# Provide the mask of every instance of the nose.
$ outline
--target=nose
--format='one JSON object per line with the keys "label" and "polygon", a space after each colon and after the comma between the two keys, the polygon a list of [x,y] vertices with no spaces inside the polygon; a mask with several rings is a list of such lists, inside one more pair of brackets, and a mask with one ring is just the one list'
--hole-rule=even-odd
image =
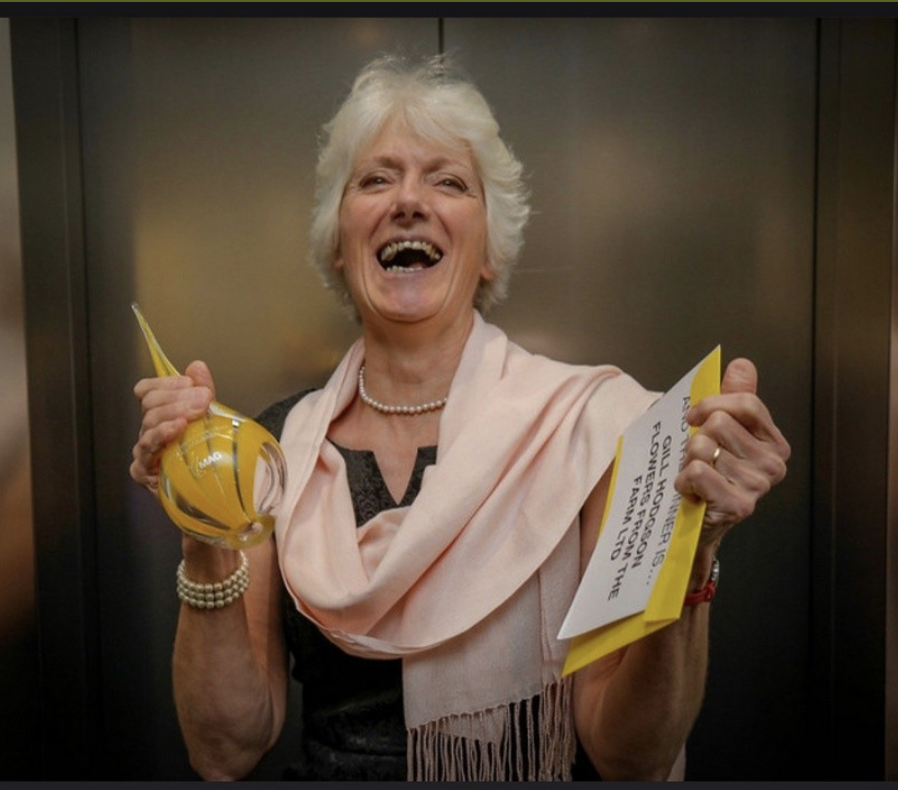
{"label": "nose", "polygon": [[423,186],[418,179],[411,177],[405,177],[398,186],[391,214],[395,222],[408,223],[424,219],[429,216],[430,210]]}

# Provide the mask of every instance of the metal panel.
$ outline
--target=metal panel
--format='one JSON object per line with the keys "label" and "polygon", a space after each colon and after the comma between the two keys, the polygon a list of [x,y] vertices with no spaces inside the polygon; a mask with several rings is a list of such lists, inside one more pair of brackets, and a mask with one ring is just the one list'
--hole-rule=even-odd
{"label": "metal panel", "polygon": [[3,581],[3,594],[0,598],[0,697],[3,701],[4,714],[0,722],[0,776],[7,780],[27,780],[39,778],[36,770],[39,751],[39,718],[33,715],[33,704],[38,695],[38,663],[31,479],[21,261],[19,239],[19,220],[9,32],[9,20],[0,19],[0,232],[0,383],[0,521],[3,537],[0,547],[0,577]]}
{"label": "metal panel", "polygon": [[17,18],[10,20],[19,185],[32,467],[37,492],[33,499],[34,537],[38,591],[40,657],[41,779],[87,778],[96,758],[99,695],[97,665],[98,639],[96,591],[92,463],[83,246],[78,101],[75,73],[75,41],[73,20]]}
{"label": "metal panel", "polygon": [[[305,262],[317,135],[361,65],[383,50],[437,51],[437,20],[392,19],[212,18],[83,19],[78,22],[84,149],[85,230],[90,291],[91,367],[97,473],[99,591],[103,638],[102,663],[106,779],[167,779],[191,777],[176,725],[170,689],[170,657],[177,610],[172,577],[180,555],[180,537],[148,494],[131,483],[127,469],[140,418],[130,392],[136,379],[153,371],[129,306],[136,298],[173,363],[182,369],[194,358],[204,358],[215,372],[219,400],[249,415],[297,388],[322,382],[356,332]],[[296,707],[279,746],[250,778],[278,779],[296,741]]]}
{"label": "metal panel", "polygon": [[820,717],[825,765],[832,779],[883,780],[888,759],[895,773],[895,732],[888,741],[885,717],[889,701],[886,683],[898,656],[887,654],[886,633],[894,640],[895,604],[888,596],[889,529],[895,535],[894,452],[890,445],[890,397],[894,283],[896,99],[896,25],[894,20],[872,20],[827,20],[822,24],[821,74],[838,72],[838,81],[829,79],[821,96],[820,198],[818,282],[816,434],[818,438],[816,517],[822,548],[815,557],[816,579],[826,594],[815,625],[821,633],[814,645],[828,665],[822,670],[829,684],[821,687]]}
{"label": "metal panel", "polygon": [[764,501],[755,517],[728,537],[722,549],[723,583],[713,616],[711,670],[707,703],[690,745],[688,779],[794,779],[812,776],[808,722],[810,512],[816,24],[813,19],[447,19],[444,39],[491,99],[505,132],[529,171],[535,211],[521,267],[512,282],[510,302],[494,315],[524,346],[572,361],[618,363],[650,387],[667,387],[718,342],[726,359],[748,355],[760,369],[760,391],[794,447],[788,480]]}

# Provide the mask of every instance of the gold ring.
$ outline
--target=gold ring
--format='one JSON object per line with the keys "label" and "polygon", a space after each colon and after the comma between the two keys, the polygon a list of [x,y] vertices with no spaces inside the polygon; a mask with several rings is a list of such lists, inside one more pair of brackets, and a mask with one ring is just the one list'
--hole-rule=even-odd
{"label": "gold ring", "polygon": [[722,449],[721,445],[717,445],[717,446],[712,455],[710,459],[709,464],[712,468],[714,468],[719,457],[721,453]]}

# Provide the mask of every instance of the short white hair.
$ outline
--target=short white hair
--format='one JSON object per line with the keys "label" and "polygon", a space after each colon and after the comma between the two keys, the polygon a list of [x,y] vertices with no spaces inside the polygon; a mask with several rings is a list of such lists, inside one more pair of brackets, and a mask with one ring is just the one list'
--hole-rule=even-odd
{"label": "short white hair", "polygon": [[483,187],[487,222],[487,256],[493,279],[481,281],[474,304],[483,313],[506,297],[510,276],[523,244],[523,231],[529,216],[528,195],[522,179],[522,166],[499,135],[499,126],[485,98],[471,82],[457,75],[442,55],[414,65],[392,55],[375,59],[360,72],[349,94],[334,117],[325,125],[316,173],[315,203],[310,233],[310,261],[324,279],[327,286],[337,292],[345,303],[352,304],[343,274],[332,267],[339,245],[339,214],[344,192],[357,158],[389,121],[400,120],[411,132],[430,142],[470,148]]}

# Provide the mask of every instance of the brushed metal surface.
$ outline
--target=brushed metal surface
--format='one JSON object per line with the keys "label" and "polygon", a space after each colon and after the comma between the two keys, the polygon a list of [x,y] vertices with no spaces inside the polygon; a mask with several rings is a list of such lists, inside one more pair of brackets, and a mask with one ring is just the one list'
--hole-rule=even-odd
{"label": "brushed metal surface", "polygon": [[[827,684],[814,708],[814,718],[820,722],[823,761],[833,779],[878,780],[897,776],[898,733],[896,569],[896,462],[894,345],[896,118],[896,22],[892,19],[824,20],[821,26],[821,113],[817,284],[815,462],[815,520],[821,548],[814,555],[814,581],[825,617],[816,621],[815,656],[822,657]],[[838,80],[827,78],[837,68]]]}
{"label": "brushed metal surface", "polygon": [[4,701],[4,716],[0,718],[0,775],[8,779],[35,779],[38,775],[36,770],[39,719],[34,716],[33,704],[38,695],[38,647],[37,643],[30,438],[29,434],[26,351],[19,227],[19,209],[8,19],[0,19],[0,523],[2,530],[0,545],[0,576],[3,580],[3,593],[0,597],[0,696]]}
{"label": "brushed metal surface", "polygon": [[509,302],[495,316],[523,345],[577,362],[614,362],[656,390],[667,387],[719,342],[726,362],[738,355],[754,359],[760,371],[760,391],[794,448],[788,478],[722,546],[722,594],[713,606],[711,670],[706,704],[690,743],[687,779],[785,779],[806,777],[809,631],[810,499],[815,173],[816,23],[811,19],[447,19],[445,26],[446,49],[458,54],[492,102],[517,154],[528,167],[535,211]]}

